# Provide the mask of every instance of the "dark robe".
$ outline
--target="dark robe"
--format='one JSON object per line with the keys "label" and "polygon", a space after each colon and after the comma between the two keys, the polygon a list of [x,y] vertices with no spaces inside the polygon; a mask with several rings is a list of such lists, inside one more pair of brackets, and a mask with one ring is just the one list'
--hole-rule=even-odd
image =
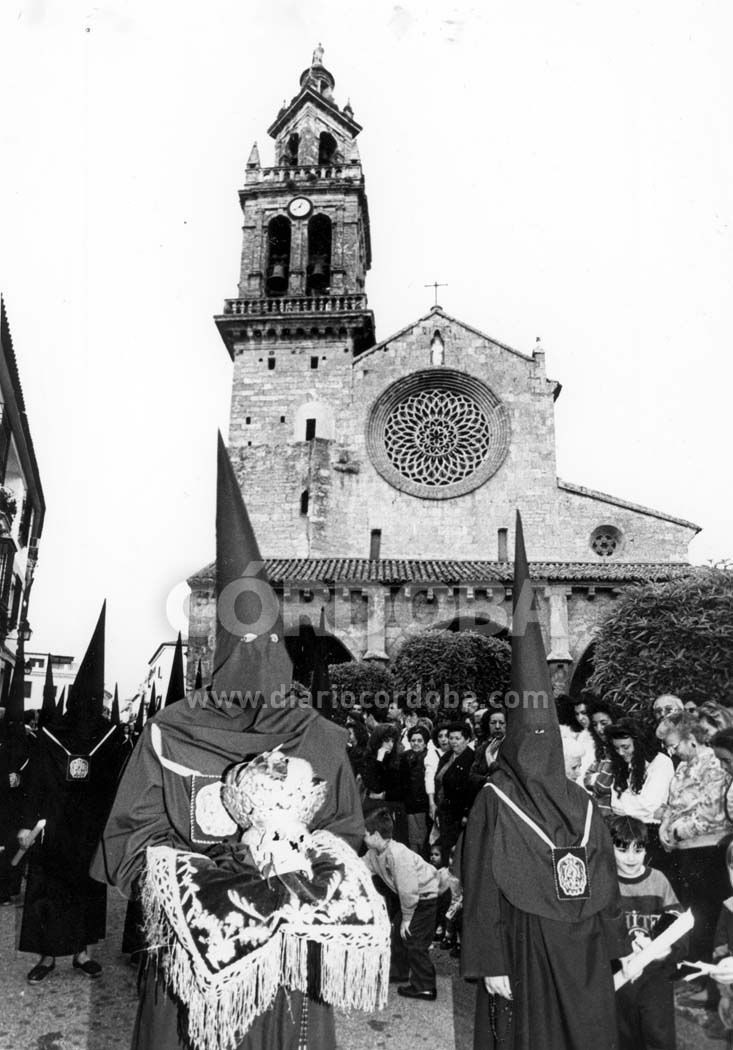
{"label": "dark robe", "polygon": [[[473,807],[463,843],[462,870],[464,890],[461,974],[477,980],[474,1050],[606,1050],[617,1048],[615,1003],[610,961],[625,952],[623,923],[618,901],[614,899],[603,909],[573,923],[516,908],[497,885],[493,869],[500,801],[488,786],[481,790]],[[482,977],[508,975],[513,995],[512,1002],[486,994]]]}
{"label": "dark robe", "polygon": [[[217,781],[229,766],[280,745],[285,755],[303,757],[329,786],[328,796],[313,826],[339,835],[356,849],[362,843],[363,823],[358,794],[346,753],[346,732],[306,707],[262,708],[251,726],[252,714],[235,705],[218,709],[207,699],[205,706],[190,703],[192,696],[166,708],[147,724],[129,760],[92,871],[97,878],[104,878],[129,897],[135,895],[143,869],[146,846],[165,844],[177,849],[208,853],[222,841],[234,841],[239,835],[206,838],[195,823],[192,796],[198,783]],[[332,1008],[295,992],[279,992],[272,1006],[256,1020],[237,1050],[297,1050],[301,1021],[307,1009],[308,1050],[329,1050],[336,1045]],[[133,1050],[189,1050],[185,1037],[179,1034],[185,1021],[185,1007],[172,998],[151,963],[142,967],[140,991],[141,998],[133,1039]],[[153,726],[160,731],[161,753],[168,763],[177,763],[177,770],[161,762],[154,746]]]}
{"label": "dark robe", "polygon": [[[96,849],[116,788],[122,757],[122,734],[102,718],[80,728],[68,722],[40,732],[32,752],[27,774],[22,826],[31,830],[40,818],[46,819],[46,827],[29,852],[29,867],[19,945],[20,951],[56,956],[75,954],[104,937],[106,924],[106,886],[89,877],[89,865]],[[103,741],[89,760],[89,777],[83,780],[68,780],[68,758],[64,746],[72,755],[87,756]]]}
{"label": "dark robe", "polygon": [[23,864],[13,867],[11,862],[18,850],[17,833],[21,826],[26,774],[29,761],[29,747],[24,727],[20,723],[7,726],[0,724],[0,846],[5,847],[0,854],[0,900],[6,900],[20,892]]}
{"label": "dark robe", "polygon": [[[486,785],[478,793],[465,831],[461,870],[464,892],[461,974],[477,981],[474,1050],[615,1050],[618,1046],[611,960],[623,954],[625,932],[612,844],[606,826],[584,790],[566,778],[561,737],[524,545],[521,518],[517,513],[512,626],[512,690],[507,696],[507,731]],[[508,976],[512,999],[486,994],[483,978]]]}

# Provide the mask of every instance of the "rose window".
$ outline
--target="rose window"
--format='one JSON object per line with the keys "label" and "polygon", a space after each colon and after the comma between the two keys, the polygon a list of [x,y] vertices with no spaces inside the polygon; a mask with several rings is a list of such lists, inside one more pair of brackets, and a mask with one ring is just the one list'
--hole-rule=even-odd
{"label": "rose window", "polygon": [[419,496],[438,499],[461,495],[475,488],[494,473],[501,464],[508,448],[508,420],[504,408],[488,387],[473,377],[449,369],[439,368],[416,373],[396,382],[383,393],[372,410],[367,432],[367,439],[371,458],[380,473],[395,487]]}
{"label": "rose window", "polygon": [[591,548],[597,556],[606,558],[613,557],[616,553],[620,551],[622,542],[622,534],[615,526],[602,526],[593,531],[591,538]]}

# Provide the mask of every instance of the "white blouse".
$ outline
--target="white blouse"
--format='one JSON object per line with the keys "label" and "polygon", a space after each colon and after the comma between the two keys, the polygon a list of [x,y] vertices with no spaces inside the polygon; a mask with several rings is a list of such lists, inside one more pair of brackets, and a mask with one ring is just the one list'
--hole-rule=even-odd
{"label": "white blouse", "polygon": [[659,823],[659,819],[654,817],[658,810],[667,803],[670,785],[674,774],[674,767],[671,759],[667,754],[659,753],[647,765],[643,784],[638,794],[628,788],[620,794],[612,786],[611,793],[611,806],[614,813],[638,819],[644,823]]}

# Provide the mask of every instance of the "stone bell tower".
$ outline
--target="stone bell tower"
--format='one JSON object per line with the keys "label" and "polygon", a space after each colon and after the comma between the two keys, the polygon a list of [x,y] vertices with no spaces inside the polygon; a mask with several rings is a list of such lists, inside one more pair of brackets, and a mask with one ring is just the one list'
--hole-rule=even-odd
{"label": "stone bell tower", "polygon": [[285,103],[267,132],[275,141],[275,165],[263,167],[256,142],[252,149],[239,198],[244,220],[238,298],[225,301],[224,314],[216,318],[217,327],[233,359],[238,353],[302,348],[305,342],[331,345],[341,342],[354,356],[374,345],[374,320],[364,293],[365,276],[371,264],[370,226],[364,180],[356,139],[361,130],[349,102],[340,108],[333,98],[334,76],[322,65],[323,49],[319,46],[313,54],[312,63],[300,76],[300,90],[289,103]]}

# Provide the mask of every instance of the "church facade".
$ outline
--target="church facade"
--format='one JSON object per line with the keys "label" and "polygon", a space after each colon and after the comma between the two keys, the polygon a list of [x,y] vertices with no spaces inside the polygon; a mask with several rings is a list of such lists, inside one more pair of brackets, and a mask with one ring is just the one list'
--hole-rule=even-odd
{"label": "church facade", "polygon": [[[267,133],[275,140],[275,165],[263,167],[255,144],[239,195],[244,221],[238,297],[227,301],[215,323],[234,364],[228,449],[273,583],[281,598],[287,631],[295,636],[305,622],[317,627],[323,609],[335,657],[386,660],[410,634],[439,626],[503,634],[510,622],[514,515],[520,508],[555,688],[578,690],[587,676],[598,619],[624,588],[644,580],[662,580],[685,571],[689,543],[699,529],[693,523],[557,478],[554,409],[561,385],[547,375],[542,348],[527,356],[437,307],[378,344],[364,286],[371,259],[369,212],[357,142],[360,127],[349,104],[340,108],[333,99],[334,81],[317,50],[294,98],[282,108]],[[214,568],[209,566],[190,578],[189,667],[209,664],[214,628]]]}

